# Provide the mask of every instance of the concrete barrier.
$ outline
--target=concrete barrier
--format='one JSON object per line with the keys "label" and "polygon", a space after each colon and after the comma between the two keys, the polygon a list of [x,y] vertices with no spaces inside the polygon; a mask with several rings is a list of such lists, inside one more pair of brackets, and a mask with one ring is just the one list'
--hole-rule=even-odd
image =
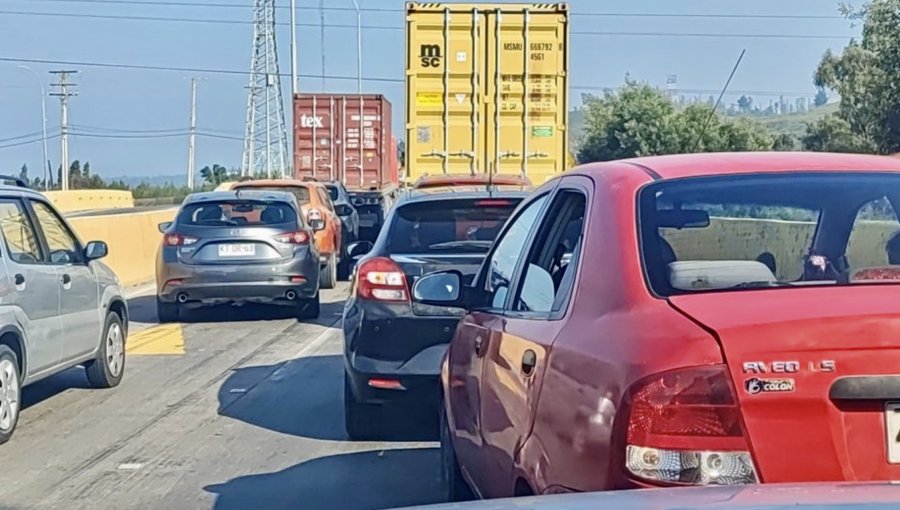
{"label": "concrete barrier", "polygon": [[66,213],[91,210],[134,208],[134,200],[131,191],[115,190],[70,190],[68,191],[49,191],[42,193],[48,197],[61,212]]}
{"label": "concrete barrier", "polygon": [[75,217],[67,219],[83,242],[98,240],[105,241],[109,247],[109,255],[104,260],[118,275],[123,285],[130,286],[152,281],[155,276],[155,262],[162,235],[157,228],[159,223],[173,220],[177,208],[126,214]]}

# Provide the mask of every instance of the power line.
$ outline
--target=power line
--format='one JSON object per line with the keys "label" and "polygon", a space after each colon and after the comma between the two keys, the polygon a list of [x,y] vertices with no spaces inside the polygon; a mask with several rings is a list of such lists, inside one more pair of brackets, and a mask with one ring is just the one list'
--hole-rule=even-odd
{"label": "power line", "polygon": [[[646,32],[573,30],[570,35],[589,36],[635,37],[676,37],[699,38],[782,39],[828,40],[848,40],[851,36],[822,35],[810,34],[760,34],[748,33],[662,32],[654,31]],[[253,21],[220,19],[163,17],[93,14],[40,12],[20,11],[0,11],[4,15],[35,16],[74,18],[119,20],[198,23],[249,25]],[[382,30],[401,31],[405,30],[405,26],[363,25],[362,28],[372,30]],[[345,24],[326,24],[325,28],[340,28],[355,29],[357,25]],[[297,23],[299,27],[317,28],[322,25],[316,23]],[[278,26],[289,26],[289,22],[274,23]]]}
{"label": "power line", "polygon": [[35,136],[41,136],[43,131],[38,131],[38,132],[26,134],[18,136],[6,138],[4,139],[0,139],[0,143],[10,142],[27,138],[31,138]]}
{"label": "power line", "polygon": [[[69,61],[5,57],[0,57],[0,62],[27,63],[50,65],[65,65],[70,66],[153,71],[191,73],[221,74],[226,75],[245,76],[249,75],[249,71],[208,68],[199,68],[143,65],[103,62]],[[734,94],[773,96],[785,95],[790,96],[801,96],[811,94],[811,91],[798,92],[786,91],[765,91],[733,90]],[[342,80],[356,80],[356,76],[305,74],[300,74],[300,78],[313,79]],[[570,90],[593,91],[615,90],[619,86],[585,85],[572,84]],[[363,81],[403,84],[404,78],[392,78],[364,76]],[[678,92],[702,94],[706,93],[718,93],[718,89],[688,89],[680,88]],[[279,77],[289,77],[289,73],[280,73]]]}
{"label": "power line", "polygon": [[[663,18],[700,18],[723,19],[775,19],[798,20],[802,19],[813,20],[846,20],[842,15],[794,15],[770,14],[675,13],[617,12],[584,12],[572,11],[573,16],[610,17]],[[103,4],[108,5],[142,5],[158,7],[183,7],[226,8],[247,9],[248,5],[235,3],[207,3],[184,1],[117,0],[31,0],[30,3],[42,2],[47,3]],[[361,12],[405,13],[405,9],[400,8],[360,7]],[[355,8],[347,6],[330,6],[321,8],[326,11],[339,12],[355,12]],[[320,7],[304,6],[298,6],[296,10],[318,10]],[[288,10],[289,6],[276,6],[276,9]]]}
{"label": "power line", "polygon": [[[13,143],[8,144],[0,145],[0,149],[10,148],[32,144],[37,143],[43,140],[42,136],[34,139]],[[56,134],[47,137],[48,140],[53,139],[59,138],[62,134]]]}

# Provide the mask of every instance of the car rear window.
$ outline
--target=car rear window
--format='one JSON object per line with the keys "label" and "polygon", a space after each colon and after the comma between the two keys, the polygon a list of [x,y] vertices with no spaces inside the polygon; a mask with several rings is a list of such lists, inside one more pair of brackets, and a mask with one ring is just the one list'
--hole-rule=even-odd
{"label": "car rear window", "polygon": [[872,283],[900,283],[900,224],[893,210],[900,204],[900,175],[828,172],[716,177],[663,181],[644,188],[639,195],[639,226],[645,273],[653,291],[661,295],[730,290]]}
{"label": "car rear window", "polygon": [[335,186],[326,186],[326,188],[330,197],[332,201],[336,201],[338,200],[340,195],[339,193],[339,189]]}
{"label": "car rear window", "polygon": [[242,186],[235,189],[249,189],[261,191],[273,191],[290,193],[294,195],[299,205],[303,206],[310,203],[310,193],[308,188],[303,186]]}
{"label": "car rear window", "polygon": [[224,226],[264,226],[298,222],[299,216],[292,206],[285,202],[248,200],[223,200],[188,204],[183,207],[178,216],[177,221],[178,225],[219,227]]}
{"label": "car rear window", "polygon": [[482,199],[467,199],[439,200],[406,204],[398,207],[388,235],[390,253],[413,254],[438,254],[458,252],[468,253],[486,252],[521,199],[517,198],[486,198]]}

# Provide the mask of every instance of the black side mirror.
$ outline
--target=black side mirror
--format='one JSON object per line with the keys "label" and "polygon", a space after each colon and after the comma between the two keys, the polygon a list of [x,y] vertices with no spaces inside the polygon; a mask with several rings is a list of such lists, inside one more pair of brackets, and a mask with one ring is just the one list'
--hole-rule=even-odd
{"label": "black side mirror", "polygon": [[160,233],[164,233],[172,226],[173,222],[169,221],[170,222],[163,222],[158,224],[158,229]]}
{"label": "black side mirror", "polygon": [[358,241],[348,245],[346,250],[349,257],[354,260],[359,258],[368,253],[372,250],[374,246],[372,242],[366,241]]}
{"label": "black side mirror", "polygon": [[415,281],[412,291],[413,299],[418,302],[426,305],[450,307],[466,308],[462,301],[462,274],[458,271],[441,271],[428,274]]}
{"label": "black side mirror", "polygon": [[85,259],[89,261],[103,258],[108,255],[108,245],[102,241],[90,241],[86,246],[84,252]]}
{"label": "black side mirror", "polygon": [[315,219],[309,221],[310,225],[313,230],[317,232],[325,229],[325,221],[321,219]]}

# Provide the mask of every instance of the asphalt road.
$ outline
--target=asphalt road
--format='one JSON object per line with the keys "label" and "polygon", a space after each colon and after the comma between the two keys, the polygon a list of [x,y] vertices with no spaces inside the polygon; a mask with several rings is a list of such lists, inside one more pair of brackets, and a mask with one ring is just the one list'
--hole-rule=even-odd
{"label": "asphalt road", "polygon": [[157,325],[152,295],[131,299],[132,322],[125,379],[118,389],[90,390],[82,369],[76,368],[24,389],[24,407],[14,439],[0,448],[0,508],[18,508],[305,509],[378,509],[439,502],[438,453],[427,417],[410,413],[396,419],[396,436],[382,442],[350,442],[343,427],[340,313],[347,285],[335,291],[323,291],[322,317],[314,322],[303,322],[261,309],[218,309],[199,315],[184,325]]}

